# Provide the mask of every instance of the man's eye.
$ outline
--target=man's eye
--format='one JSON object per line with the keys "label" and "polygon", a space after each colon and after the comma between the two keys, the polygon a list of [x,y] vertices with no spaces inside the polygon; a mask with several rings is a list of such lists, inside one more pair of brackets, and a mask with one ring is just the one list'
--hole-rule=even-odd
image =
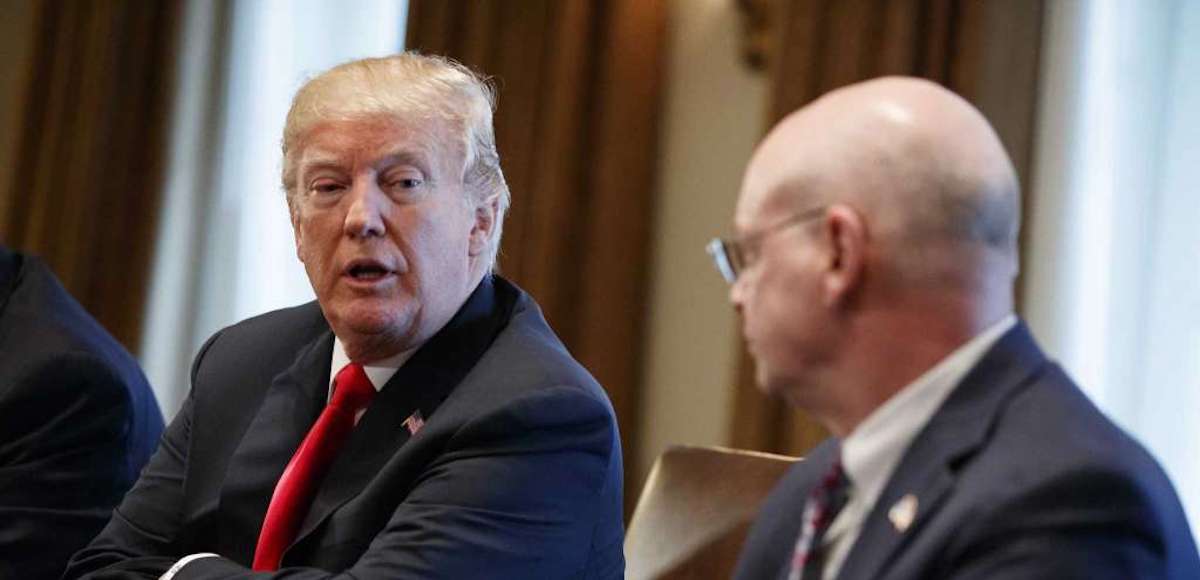
{"label": "man's eye", "polygon": [[395,179],[389,182],[390,189],[407,190],[415,189],[419,187],[424,183],[422,179],[413,177],[403,178]]}
{"label": "man's eye", "polygon": [[344,186],[340,183],[330,180],[319,180],[312,184],[309,189],[311,193],[323,195],[327,195],[337,193],[344,189]]}

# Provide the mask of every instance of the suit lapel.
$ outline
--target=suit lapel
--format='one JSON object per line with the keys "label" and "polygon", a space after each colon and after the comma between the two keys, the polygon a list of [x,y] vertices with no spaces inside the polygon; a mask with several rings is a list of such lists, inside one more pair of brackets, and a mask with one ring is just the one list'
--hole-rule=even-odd
{"label": "suit lapel", "polygon": [[511,315],[517,292],[506,282],[496,277],[495,282],[486,278],[446,326],[415,353],[411,359],[392,377],[371,404],[332,465],[301,527],[293,546],[303,541],[336,510],[359,494],[384,466],[411,437],[403,422],[417,410],[429,422],[437,408],[482,356]]}
{"label": "suit lapel", "polygon": [[230,459],[221,491],[219,513],[223,532],[221,554],[247,564],[251,561],[266,511],[277,483],[288,462],[325,404],[333,340],[333,333],[327,330],[303,349],[290,367],[273,378],[255,415]]}
{"label": "suit lapel", "polygon": [[411,437],[401,422],[415,410],[412,391],[424,388],[439,388],[447,385],[414,385],[403,380],[399,370],[382,390],[362,417],[330,468],[302,524],[293,545],[300,542],[337,509],[358,494],[383,466]]}
{"label": "suit lapel", "polygon": [[984,444],[994,422],[1004,404],[1044,366],[1045,359],[1022,322],[1005,333],[969,373],[913,441],[862,526],[859,537],[852,547],[838,576],[840,580],[883,578],[888,565],[905,545],[915,537],[953,491],[959,467]]}

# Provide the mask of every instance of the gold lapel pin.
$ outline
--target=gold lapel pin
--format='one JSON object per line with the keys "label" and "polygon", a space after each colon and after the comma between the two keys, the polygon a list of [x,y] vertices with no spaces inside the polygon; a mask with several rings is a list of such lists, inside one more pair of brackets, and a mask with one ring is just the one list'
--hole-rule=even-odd
{"label": "gold lapel pin", "polygon": [[906,531],[915,518],[918,507],[918,500],[916,496],[912,494],[906,494],[892,506],[888,513],[888,517],[898,533],[902,533]]}

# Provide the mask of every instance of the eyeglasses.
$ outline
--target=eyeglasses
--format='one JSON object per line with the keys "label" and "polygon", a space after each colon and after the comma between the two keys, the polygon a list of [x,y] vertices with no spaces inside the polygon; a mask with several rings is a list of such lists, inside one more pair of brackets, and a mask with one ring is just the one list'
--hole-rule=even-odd
{"label": "eyeglasses", "polygon": [[822,216],[826,209],[825,205],[802,212],[798,212],[783,220],[756,232],[735,238],[715,238],[707,244],[706,249],[714,260],[716,268],[729,284],[733,284],[737,281],[739,274],[749,267],[756,258],[758,246],[770,234],[811,220]]}

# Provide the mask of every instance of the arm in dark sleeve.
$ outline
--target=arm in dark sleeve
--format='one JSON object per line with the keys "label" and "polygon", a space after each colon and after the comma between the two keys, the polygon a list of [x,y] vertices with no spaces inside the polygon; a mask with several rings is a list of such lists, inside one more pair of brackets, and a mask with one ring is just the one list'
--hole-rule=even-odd
{"label": "arm in dark sleeve", "polygon": [[962,580],[993,580],[1018,578],[1033,580],[1086,580],[1169,579],[1179,577],[1170,572],[1164,516],[1151,493],[1133,478],[1124,474],[1098,469],[1081,470],[1055,478],[992,510],[990,516],[970,524],[960,537],[965,538],[965,545],[944,577]]}
{"label": "arm in dark sleeve", "polygon": [[[133,487],[113,512],[111,519],[90,545],[73,556],[62,579],[87,578],[158,578],[178,559],[176,544],[181,523],[184,500],[183,482],[186,470],[194,402],[190,395],[165,433],[159,446]],[[195,370],[214,337],[201,349],[192,370],[194,380]]]}
{"label": "arm in dark sleeve", "polygon": [[0,578],[45,578],[60,575],[71,553],[81,547],[98,532],[134,478],[126,453],[132,422],[132,407],[128,392],[120,377],[102,360],[83,352],[63,354],[31,363],[4,386],[0,402]]}
{"label": "arm in dark sleeve", "polygon": [[274,573],[254,573],[224,558],[207,558],[190,563],[175,577],[180,580],[254,578],[322,579],[445,578],[541,578],[578,577],[621,578],[621,558],[588,562],[594,542],[610,541],[610,536],[598,533],[606,526],[620,526],[620,454],[614,419],[607,405],[576,390],[562,388],[544,391],[521,399],[466,425],[451,439],[444,454],[428,470],[354,566],[339,574],[313,569],[287,568]]}
{"label": "arm in dark sleeve", "polygon": [[190,399],[169,426],[159,447],[131,491],[114,511],[108,524],[92,543],[73,557],[63,580],[83,577],[91,571],[106,569],[108,573],[86,577],[105,578],[156,578],[167,570],[176,559],[173,543],[177,535],[183,501],[183,480],[191,416]]}

